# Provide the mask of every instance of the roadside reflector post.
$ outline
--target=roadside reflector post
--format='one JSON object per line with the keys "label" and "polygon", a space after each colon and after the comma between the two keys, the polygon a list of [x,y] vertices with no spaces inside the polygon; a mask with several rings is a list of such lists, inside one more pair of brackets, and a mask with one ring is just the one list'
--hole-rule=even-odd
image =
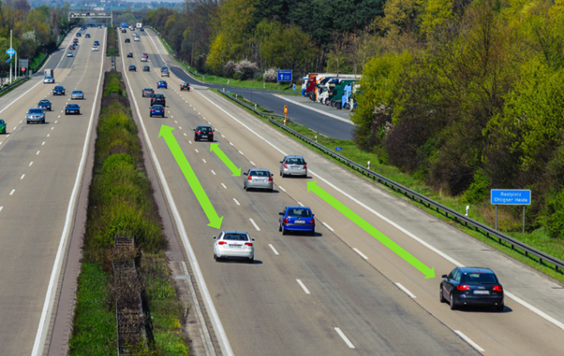
{"label": "roadside reflector post", "polygon": [[284,105],[284,112],[285,116],[284,121],[284,125],[286,125],[287,121],[287,115],[288,109],[287,105]]}
{"label": "roadside reflector post", "polygon": [[370,161],[367,161],[367,169],[370,169]]}
{"label": "roadside reflector post", "polygon": [[468,217],[469,209],[469,205],[466,206],[466,211],[465,216]]}
{"label": "roadside reflector post", "polygon": [[315,142],[317,142],[317,135],[315,135]]}

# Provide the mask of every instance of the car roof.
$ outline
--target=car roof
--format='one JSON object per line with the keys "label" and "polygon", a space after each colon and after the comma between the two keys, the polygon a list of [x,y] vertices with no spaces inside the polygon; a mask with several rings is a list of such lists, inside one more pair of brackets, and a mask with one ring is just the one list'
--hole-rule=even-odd
{"label": "car roof", "polygon": [[65,88],[63,86],[59,85],[58,85],[54,87],[54,89],[61,88]]}
{"label": "car roof", "polygon": [[31,110],[41,110],[43,113],[43,109],[36,107],[28,109]]}
{"label": "car roof", "polygon": [[492,274],[496,274],[490,268],[478,267],[459,267],[459,270],[463,273],[479,273]]}
{"label": "car roof", "polygon": [[164,97],[164,94],[160,93],[154,93],[156,94],[152,94],[156,97],[162,97],[160,96]]}
{"label": "car roof", "polygon": [[284,158],[303,158],[303,156],[299,155],[288,155]]}
{"label": "car roof", "polygon": [[208,125],[198,125],[197,128],[203,128],[201,127],[210,128],[212,127]]}
{"label": "car roof", "polygon": [[69,106],[77,106],[78,108],[78,104],[73,103],[69,103],[69,104],[66,105]]}
{"label": "car roof", "polygon": [[305,209],[312,210],[309,207],[305,206],[286,206],[286,208],[294,208],[301,209]]}
{"label": "car roof", "polygon": [[255,171],[268,171],[269,173],[269,169],[261,168],[251,168],[248,170]]}
{"label": "car roof", "polygon": [[144,88],[144,90],[149,90],[154,91],[154,89],[152,88]]}
{"label": "car roof", "polygon": [[48,102],[50,101],[46,99],[42,99],[41,98],[40,103],[44,102]]}
{"label": "car roof", "polygon": [[82,93],[82,91],[80,90],[75,90],[71,93]]}
{"label": "car roof", "polygon": [[221,231],[225,234],[247,234],[248,236],[248,232],[244,231],[228,230],[223,230],[225,231]]}

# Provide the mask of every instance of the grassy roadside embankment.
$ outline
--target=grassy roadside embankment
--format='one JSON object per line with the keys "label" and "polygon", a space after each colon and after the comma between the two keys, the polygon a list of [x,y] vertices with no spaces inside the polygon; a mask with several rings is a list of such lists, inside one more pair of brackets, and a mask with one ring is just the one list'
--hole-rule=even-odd
{"label": "grassy roadside embankment", "polygon": [[[415,177],[404,173],[397,167],[381,164],[376,154],[364,151],[358,148],[354,141],[331,138],[322,135],[304,126],[290,122],[287,122],[288,127],[313,140],[317,137],[317,142],[328,148],[342,147],[341,155],[357,163],[366,167],[369,160],[371,170],[432,199],[437,202],[454,210],[464,213],[467,205],[458,197],[450,197],[433,190]],[[381,188],[409,203],[442,220],[498,250],[564,283],[564,274],[555,271],[553,267],[541,265],[535,256],[525,256],[522,252],[512,249],[510,245],[503,243],[499,243],[497,239],[489,238],[481,233],[457,223],[451,219],[383,185],[377,185]],[[564,261],[564,246],[560,241],[552,238],[542,231],[537,230],[532,232],[523,234],[515,232],[503,232],[506,234],[532,247],[549,254]],[[295,136],[269,122],[268,118],[256,114],[241,105],[241,107],[288,136],[368,181],[372,182],[372,180],[342,163],[332,158],[314,147],[307,144]],[[482,205],[471,205],[469,211],[470,218],[493,227],[493,216],[490,207]],[[501,207],[498,224],[500,232],[514,223],[504,215]],[[254,104],[238,95],[238,99],[250,105]],[[267,113],[271,112],[258,106],[257,110]],[[282,123],[284,119],[274,119]]]}
{"label": "grassy roadside embankment", "polygon": [[164,253],[166,241],[150,181],[145,172],[140,142],[120,73],[113,71],[106,73],[103,90],[102,103],[98,124],[92,182],[90,188],[81,272],[78,279],[77,294],[72,335],[69,344],[69,355],[115,355],[117,351],[115,286],[112,271],[112,254],[115,235],[134,237],[135,248],[143,251],[141,262],[137,270],[146,292],[153,327],[154,343],[148,339],[149,348],[134,354],[139,355],[189,355],[188,341],[183,332],[184,308],[178,297]]}

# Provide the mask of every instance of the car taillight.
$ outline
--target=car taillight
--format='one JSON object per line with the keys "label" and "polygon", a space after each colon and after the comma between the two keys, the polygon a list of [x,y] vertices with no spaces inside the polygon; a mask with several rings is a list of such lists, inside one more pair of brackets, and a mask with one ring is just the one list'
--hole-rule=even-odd
{"label": "car taillight", "polygon": [[304,164],[303,169],[307,169],[307,164]]}
{"label": "car taillight", "polygon": [[218,243],[219,245],[223,245],[227,243],[224,241],[219,241]]}
{"label": "car taillight", "polygon": [[246,242],[245,245],[247,246],[251,246],[252,248],[253,244],[250,242]]}
{"label": "car taillight", "polygon": [[284,163],[284,168],[286,168],[287,170],[288,166],[287,163]]}
{"label": "car taillight", "polygon": [[273,177],[269,177],[269,182],[273,182]]}
{"label": "car taillight", "polygon": [[249,182],[250,181],[252,180],[252,176],[250,174],[248,177]]}
{"label": "car taillight", "polygon": [[202,132],[200,131],[196,131],[197,134],[200,134]]}
{"label": "car taillight", "polygon": [[503,290],[502,286],[494,286],[493,289],[493,291],[502,292]]}
{"label": "car taillight", "polygon": [[314,225],[315,223],[315,221],[313,217],[310,222],[311,225]]}
{"label": "car taillight", "polygon": [[286,224],[289,222],[288,218],[284,218],[283,222]]}
{"label": "car taillight", "polygon": [[457,285],[457,289],[460,291],[470,290],[470,286],[466,285]]}

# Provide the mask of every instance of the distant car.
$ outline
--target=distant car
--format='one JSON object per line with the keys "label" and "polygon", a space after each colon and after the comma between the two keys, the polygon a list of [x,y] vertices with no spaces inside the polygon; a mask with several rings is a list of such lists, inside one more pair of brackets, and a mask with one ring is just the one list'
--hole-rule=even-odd
{"label": "distant car", "polygon": [[44,109],[42,110],[47,110],[51,111],[52,109],[52,105],[50,101],[46,99],[39,100],[38,107]]}
{"label": "distant car", "polygon": [[139,28],[140,31],[144,32],[145,31],[144,28]]}
{"label": "distant car", "polygon": [[53,95],[65,95],[65,88],[63,86],[57,85],[59,86],[55,86],[53,90]]}
{"label": "distant car", "polygon": [[81,33],[79,32],[77,32],[76,35],[76,37],[81,37]]}
{"label": "distant car", "polygon": [[73,52],[68,51],[70,52],[67,53],[67,57],[73,57]]}
{"label": "distant car", "polygon": [[93,43],[93,45],[99,46],[100,44],[101,43],[97,40],[96,39]]}
{"label": "distant car", "polygon": [[149,57],[147,53],[143,53],[142,56],[143,57],[148,58]]}
{"label": "distant car", "polygon": [[136,66],[134,65],[130,65],[129,67],[129,71],[136,71]]}
{"label": "distant car", "polygon": [[93,46],[92,49],[92,51],[98,51],[98,46]]}
{"label": "distant car", "polygon": [[246,260],[250,263],[254,263],[254,246],[253,242],[256,239],[252,239],[247,232],[239,231],[222,231],[218,237],[214,237],[214,260],[218,261],[224,258],[241,258]]}
{"label": "distant car", "polygon": [[[122,33],[126,33],[128,32],[124,29],[122,29],[121,31]],[[128,44],[129,42],[127,42],[127,39],[126,40],[126,41]]]}
{"label": "distant car", "polygon": [[190,84],[186,82],[184,82],[180,85],[180,89],[181,91],[184,90],[190,91]]}
{"label": "distant car", "polygon": [[143,88],[142,95],[144,97],[152,97],[153,93],[154,95],[154,90],[151,88],[145,88],[144,90]]}
{"label": "distant car", "polygon": [[85,37],[86,38],[91,38],[90,34],[86,34]]}
{"label": "distant car", "polygon": [[292,155],[284,157],[283,161],[280,161],[281,164],[280,169],[280,174],[282,177],[289,176],[302,176],[307,177],[307,164],[302,156]]}
{"label": "distant car", "polygon": [[155,93],[152,97],[151,100],[151,106],[156,105],[162,105],[164,108],[166,105],[166,99],[164,95]]}
{"label": "distant car", "polygon": [[162,80],[160,81],[158,81],[157,85],[157,89],[162,88],[168,89],[166,88],[168,88],[167,83],[166,81]]}
{"label": "distant car", "polygon": [[443,279],[440,284],[439,298],[441,303],[448,302],[452,310],[464,305],[486,306],[490,306],[494,307],[496,311],[501,312],[504,310],[504,295],[503,288],[494,272],[490,268],[468,267],[458,267],[453,269],[449,275],[442,275]]}
{"label": "distant car", "polygon": [[127,54],[127,58],[133,58],[133,54],[134,53],[130,52]]}
{"label": "distant car", "polygon": [[31,122],[45,123],[45,114],[42,108],[31,108],[26,114],[26,120],[28,125]]}
{"label": "distant car", "polygon": [[168,67],[166,66],[162,66],[161,69],[161,71],[168,71]]}
{"label": "distant car", "polygon": [[2,134],[6,134],[6,126],[7,126],[5,121],[2,119],[0,119],[0,133]]}
{"label": "distant car", "polygon": [[77,45],[79,41],[77,38],[74,38],[73,40],[73,44]]}
{"label": "distant car", "polygon": [[54,82],[54,78],[50,76],[45,76],[43,81],[45,85],[46,84],[53,84]]}
{"label": "distant car", "polygon": [[84,93],[80,90],[76,90],[71,93],[71,99],[74,100],[80,99],[84,99]]}
{"label": "distant car", "polygon": [[170,77],[170,75],[168,71],[168,70],[164,71],[161,71],[161,77],[165,77],[166,75],[166,77]]}
{"label": "distant car", "polygon": [[[130,39],[128,38],[126,38],[125,41],[125,43],[130,43]],[[122,32],[123,32],[123,31],[122,30]]]}
{"label": "distant car", "polygon": [[213,141],[214,137],[214,132],[211,126],[200,125],[197,128],[193,130],[194,132],[194,140],[197,141],[202,140]]}
{"label": "distant car", "polygon": [[150,67],[148,66],[144,66],[143,69],[143,71],[148,72],[150,71]]}
{"label": "distant car", "polygon": [[146,57],[141,57],[140,61],[143,62],[147,62],[148,61]]}
{"label": "distant car", "polygon": [[243,187],[245,190],[256,189],[265,189],[271,192],[273,191],[273,175],[268,169],[256,168],[251,168],[245,174]]}
{"label": "distant car", "polygon": [[72,46],[69,46],[69,50],[76,50],[76,47],[74,45],[70,45]]}
{"label": "distant car", "polygon": [[315,222],[314,215],[309,207],[297,206],[288,206],[283,211],[279,213],[279,232],[280,230],[284,236],[290,231],[301,232],[309,232],[310,236],[315,236]]}
{"label": "distant car", "polygon": [[74,114],[80,115],[80,106],[77,104],[72,104],[70,103],[66,105],[65,110],[65,115]]}
{"label": "distant car", "polygon": [[152,105],[151,109],[150,110],[150,117],[157,116],[162,116],[164,119],[165,114],[165,110],[163,106],[161,105]]}

